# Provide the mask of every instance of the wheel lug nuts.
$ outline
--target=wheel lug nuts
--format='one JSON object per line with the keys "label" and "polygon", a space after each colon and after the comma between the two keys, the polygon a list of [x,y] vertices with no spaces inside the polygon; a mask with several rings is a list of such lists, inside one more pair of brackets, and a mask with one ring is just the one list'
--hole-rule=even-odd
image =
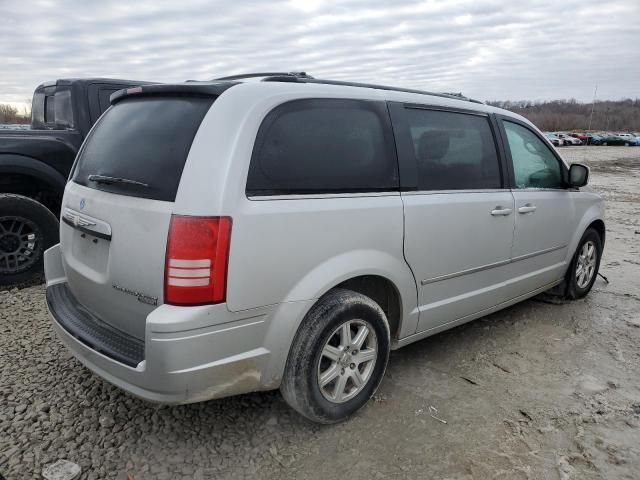
{"label": "wheel lug nuts", "polygon": [[355,363],[351,363],[350,366],[350,367],[352,370],[355,369]]}
{"label": "wheel lug nuts", "polygon": [[341,370],[341,374],[344,375],[345,371],[345,370],[343,367]]}

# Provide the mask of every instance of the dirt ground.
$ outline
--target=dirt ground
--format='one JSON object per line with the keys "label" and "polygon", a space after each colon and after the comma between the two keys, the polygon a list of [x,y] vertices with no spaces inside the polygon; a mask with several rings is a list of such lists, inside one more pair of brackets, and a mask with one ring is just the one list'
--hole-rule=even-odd
{"label": "dirt ground", "polygon": [[607,201],[607,241],[601,271],[610,281],[609,285],[599,278],[588,298],[570,303],[542,296],[393,352],[387,374],[377,395],[359,415],[339,426],[321,427],[306,422],[287,407],[277,392],[254,394],[188,406],[160,407],[137,400],[94,376],[67,353],[53,333],[46,316],[42,286],[0,293],[0,471],[8,480],[39,478],[43,467],[61,457],[81,465],[84,479],[110,478],[161,479],[352,479],[638,479],[640,470],[640,147],[569,147],[560,150],[567,160],[587,162],[592,168],[592,185]]}

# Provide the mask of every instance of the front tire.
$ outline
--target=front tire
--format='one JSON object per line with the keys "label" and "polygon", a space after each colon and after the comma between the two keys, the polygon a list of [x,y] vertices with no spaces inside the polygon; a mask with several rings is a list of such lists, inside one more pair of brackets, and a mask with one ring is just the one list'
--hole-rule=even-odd
{"label": "front tire", "polygon": [[584,233],[579,243],[566,276],[567,288],[566,297],[569,299],[577,299],[582,298],[588,294],[595,282],[599,269],[602,252],[602,241],[597,231],[589,227]]}
{"label": "front tire", "polygon": [[0,286],[24,286],[42,280],[43,262],[44,251],[58,241],[58,222],[56,218],[45,206],[30,198],[13,194],[0,194]]}
{"label": "front tire", "polygon": [[390,332],[386,315],[378,304],[368,297],[354,291],[343,289],[335,289],[324,296],[313,306],[303,321],[294,339],[289,353],[281,387],[281,392],[286,402],[299,413],[314,422],[325,424],[337,423],[344,420],[364,406],[378,388],[387,366],[390,346]]}

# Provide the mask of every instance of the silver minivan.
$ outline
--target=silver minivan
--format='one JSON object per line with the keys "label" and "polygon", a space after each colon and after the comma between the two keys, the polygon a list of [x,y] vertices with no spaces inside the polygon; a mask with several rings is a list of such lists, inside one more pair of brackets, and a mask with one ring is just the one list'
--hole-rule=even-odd
{"label": "silver minivan", "polygon": [[390,351],[503,308],[550,289],[571,299],[587,295],[596,278],[605,238],[602,198],[586,189],[588,168],[578,164],[568,166],[538,129],[522,117],[463,97],[378,86],[315,79],[302,73],[229,77],[218,81],[135,87],[113,94],[110,107],[94,127],[80,150],[65,191],[61,214],[60,243],[46,252],[47,303],[57,335],[83,364],[108,381],[143,399],[166,403],[196,402],[247,392],[279,388],[287,402],[305,417],[320,423],[340,422],[365,404],[382,382]]}

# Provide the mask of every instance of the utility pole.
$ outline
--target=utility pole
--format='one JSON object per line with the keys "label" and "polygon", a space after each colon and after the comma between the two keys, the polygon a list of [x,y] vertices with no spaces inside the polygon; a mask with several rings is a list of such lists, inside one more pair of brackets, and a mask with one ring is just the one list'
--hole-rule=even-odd
{"label": "utility pole", "polygon": [[593,99],[592,104],[591,115],[590,113],[589,123],[587,131],[590,131],[591,129],[594,110],[596,98],[597,89],[597,85],[596,83],[595,87]]}

